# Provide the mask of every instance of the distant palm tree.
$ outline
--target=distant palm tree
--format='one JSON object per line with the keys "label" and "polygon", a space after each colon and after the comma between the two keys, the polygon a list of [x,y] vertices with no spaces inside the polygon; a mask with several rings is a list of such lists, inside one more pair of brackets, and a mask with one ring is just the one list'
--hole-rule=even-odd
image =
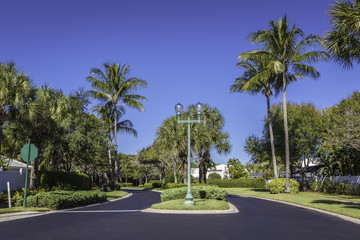
{"label": "distant palm tree", "polygon": [[336,62],[340,63],[343,67],[347,68],[351,68],[353,65],[353,60],[360,64],[360,26],[359,22],[360,16],[360,0],[353,0],[351,1],[337,1],[331,6],[329,10],[329,14],[331,19],[331,25],[332,29],[326,33],[325,38],[325,46],[335,60]]}
{"label": "distant palm tree", "polygon": [[[278,22],[270,21],[270,30],[259,30],[250,34],[249,40],[255,43],[262,44],[264,48],[263,50],[248,51],[239,55],[239,59],[245,61],[252,58],[256,55],[263,55],[269,57],[271,60],[267,67],[268,74],[274,73],[282,75],[283,106],[284,120],[285,142],[286,181],[284,192],[289,193],[290,191],[290,164],[289,141],[287,117],[286,90],[287,84],[299,78],[304,78],[305,76],[309,76],[314,79],[318,78],[320,74],[318,70],[313,66],[307,65],[320,61],[328,59],[329,55],[324,51],[308,51],[309,49],[320,45],[320,37],[317,35],[309,35],[298,43],[297,44],[299,37],[303,37],[304,33],[295,24],[290,29],[285,15]],[[294,77],[291,79],[287,78],[290,75]]]}
{"label": "distant palm tree", "polygon": [[116,122],[117,127],[116,125],[117,132],[121,132],[131,134],[136,137],[137,137],[137,132],[133,127],[132,121],[128,120],[119,121],[121,117],[125,114],[125,108],[122,106],[118,106],[116,115],[118,119],[115,122],[113,118],[114,116],[115,115],[111,112],[115,109],[112,107],[110,102],[109,102],[103,106],[96,106],[93,110],[97,112],[100,117],[100,119],[104,122],[107,127],[108,135],[108,155],[109,159],[110,179],[110,183],[114,185],[114,172],[112,167],[111,148],[111,133],[114,133],[114,123]]}
{"label": "distant palm tree", "polygon": [[[91,75],[86,79],[91,83],[94,90],[89,91],[95,99],[98,99],[106,102],[107,103],[111,103],[112,108],[113,119],[118,119],[117,114],[118,113],[117,108],[119,107],[119,103],[123,104],[123,106],[127,106],[141,111],[145,110],[140,100],[147,101],[147,99],[143,96],[134,94],[133,92],[142,87],[147,87],[148,85],[146,81],[133,77],[127,78],[128,73],[129,75],[130,66],[125,65],[111,64],[106,63],[102,66],[104,67],[104,72],[100,69],[96,68],[91,68]],[[117,152],[117,124],[114,124],[114,135],[115,159],[115,184],[119,183],[118,182],[119,170]]]}
{"label": "distant palm tree", "polygon": [[278,177],[276,160],[275,147],[273,133],[272,122],[270,108],[270,98],[272,94],[272,89],[279,86],[275,85],[280,83],[279,74],[271,74],[269,75],[266,69],[271,60],[268,56],[255,55],[253,59],[249,59],[245,61],[241,59],[237,66],[245,70],[242,77],[236,79],[234,84],[230,88],[231,93],[237,92],[246,93],[254,95],[262,92],[265,96],[267,100],[267,119],[269,127],[270,138],[272,158],[273,163],[274,177],[276,180]]}

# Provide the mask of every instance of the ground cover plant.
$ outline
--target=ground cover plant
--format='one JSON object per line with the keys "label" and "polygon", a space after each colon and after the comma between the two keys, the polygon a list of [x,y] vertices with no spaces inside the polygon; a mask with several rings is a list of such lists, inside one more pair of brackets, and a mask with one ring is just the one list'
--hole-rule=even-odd
{"label": "ground cover plant", "polygon": [[195,206],[185,206],[183,205],[185,200],[183,199],[174,199],[176,200],[171,200],[157,204],[153,204],[151,208],[155,209],[174,210],[225,210],[229,209],[229,204],[225,201],[216,200],[212,199],[194,199]]}
{"label": "ground cover plant", "polygon": [[270,194],[269,190],[258,189],[244,188],[227,188],[228,193],[241,196],[249,196],[270,199],[286,202],[293,203],[318,209],[340,214],[360,219],[360,197],[339,195],[333,194],[318,193],[314,192],[300,192],[297,194],[288,194],[284,193],[278,194]]}
{"label": "ground cover plant", "polygon": [[[221,188],[205,186],[195,186],[191,188],[193,198],[196,199],[207,199],[224,200],[224,202],[227,198],[227,192]],[[187,193],[187,187],[181,187],[183,188],[166,189],[161,195],[161,201],[163,202],[171,200],[180,199],[184,199]]]}

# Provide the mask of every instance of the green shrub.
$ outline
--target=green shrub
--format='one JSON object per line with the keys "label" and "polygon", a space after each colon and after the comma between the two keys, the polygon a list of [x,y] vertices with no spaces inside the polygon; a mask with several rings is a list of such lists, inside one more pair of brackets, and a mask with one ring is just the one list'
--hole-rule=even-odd
{"label": "green shrub", "polygon": [[[286,179],[284,178],[280,178],[278,179],[272,180],[269,184],[270,193],[274,194],[278,194],[284,190],[285,186]],[[298,193],[299,191],[299,182],[293,179],[290,179],[290,192],[293,193]]]}
{"label": "green shrub", "polygon": [[[224,190],[216,187],[202,186],[195,186],[191,188],[193,198],[196,199],[211,199],[222,200],[226,200],[227,196],[227,192]],[[184,199],[187,193],[187,187],[181,187],[183,188],[166,189],[161,195],[161,200],[162,202],[170,200],[180,199]]]}
{"label": "green shrub", "polygon": [[336,189],[335,190],[335,186],[330,180],[327,180],[323,181],[320,185],[320,190],[321,192],[330,193],[335,193]]}
{"label": "green shrub", "polygon": [[[44,207],[54,209],[61,209],[73,207],[106,201],[106,194],[100,191],[54,191],[50,192],[46,192],[37,194],[33,196],[28,197],[26,207]],[[22,206],[22,199],[16,202],[16,206]]]}
{"label": "green shrub", "polygon": [[[175,182],[175,178],[173,172],[172,174],[166,175],[165,178],[165,183],[173,183]],[[182,175],[180,174],[176,174],[177,178],[178,183],[179,182],[182,182]]]}
{"label": "green shrub", "polygon": [[65,172],[43,171],[41,172],[40,173],[40,187],[51,189],[55,187],[57,189],[62,189],[62,187],[65,187],[65,189],[78,190],[90,190],[91,188],[91,180],[89,176],[84,174],[72,172],[71,173]]}
{"label": "green shrub", "polygon": [[214,185],[216,185],[222,188],[254,188],[265,189],[266,187],[266,180],[262,178],[250,178],[246,179],[209,179],[207,180],[207,184]]}
{"label": "green shrub", "polygon": [[144,186],[145,189],[152,189],[153,187],[153,183],[145,183]]}
{"label": "green shrub", "polygon": [[309,182],[309,190],[312,191],[319,191],[320,189],[320,182],[317,182],[312,180],[312,181]]}
{"label": "green shrub", "polygon": [[337,194],[354,195],[356,194],[356,192],[352,185],[347,181],[343,182],[337,182],[334,187],[335,187],[335,191]]}
{"label": "green shrub", "polygon": [[119,184],[106,184],[102,186],[104,192],[108,192],[120,190],[120,188],[121,188]]}
{"label": "green shrub", "polygon": [[132,187],[133,185],[133,183],[119,183],[117,184],[121,187]]}
{"label": "green shrub", "polygon": [[221,179],[221,176],[219,174],[215,173],[211,173],[210,175],[209,173],[208,179]]}

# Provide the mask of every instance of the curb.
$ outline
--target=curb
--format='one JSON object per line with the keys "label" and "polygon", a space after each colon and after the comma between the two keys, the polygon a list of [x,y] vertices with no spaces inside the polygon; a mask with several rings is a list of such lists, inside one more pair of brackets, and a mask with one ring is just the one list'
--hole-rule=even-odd
{"label": "curb", "polygon": [[232,214],[237,213],[239,212],[237,208],[232,204],[229,202],[228,201],[229,207],[229,209],[227,210],[168,210],[156,209],[148,208],[141,211],[141,212],[148,213],[170,214]]}
{"label": "curb", "polygon": [[249,198],[253,198],[270,201],[280,203],[289,205],[305,209],[314,211],[325,214],[337,217],[350,222],[360,225],[360,219],[355,218],[348,216],[340,214],[327,211],[310,207],[297,204],[293,203],[286,202],[270,199],[258,197],[249,196],[243,195],[241,195],[229,194],[232,195]]}

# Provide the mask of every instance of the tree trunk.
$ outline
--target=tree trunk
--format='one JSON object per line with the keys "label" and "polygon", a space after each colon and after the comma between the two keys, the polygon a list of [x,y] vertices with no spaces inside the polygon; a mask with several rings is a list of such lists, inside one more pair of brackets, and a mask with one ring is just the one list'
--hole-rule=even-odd
{"label": "tree trunk", "polygon": [[115,103],[114,105],[114,135],[115,159],[115,166],[114,183],[117,184],[118,184],[119,180],[118,182],[119,171],[118,164],[117,144],[117,108]]}
{"label": "tree trunk", "polygon": [[175,166],[173,170],[174,174],[174,180],[176,184],[177,182],[177,178],[176,165]]}
{"label": "tree trunk", "polygon": [[112,166],[111,155],[111,141],[109,136],[108,143],[108,155],[109,161],[110,177],[110,184],[113,184],[114,182],[114,174]]}
{"label": "tree trunk", "polygon": [[290,193],[290,162],[289,143],[288,128],[287,115],[287,111],[286,92],[286,75],[284,71],[283,76],[283,107],[284,123],[285,143],[285,152],[286,172],[286,179],[284,193]]}
{"label": "tree trunk", "polygon": [[34,190],[38,188],[38,170],[39,160],[39,156],[35,158],[35,159],[31,164],[31,168],[30,181],[30,185],[29,189],[32,190]]}
{"label": "tree trunk", "polygon": [[275,180],[276,179],[278,178],[277,169],[276,157],[275,150],[274,139],[273,134],[272,123],[270,107],[270,97],[266,96],[267,100],[267,106],[268,116],[269,130],[270,136],[271,148],[273,164],[274,176]]}
{"label": "tree trunk", "polygon": [[206,172],[205,163],[204,159],[200,156],[199,157],[199,183],[205,184],[206,182]]}

